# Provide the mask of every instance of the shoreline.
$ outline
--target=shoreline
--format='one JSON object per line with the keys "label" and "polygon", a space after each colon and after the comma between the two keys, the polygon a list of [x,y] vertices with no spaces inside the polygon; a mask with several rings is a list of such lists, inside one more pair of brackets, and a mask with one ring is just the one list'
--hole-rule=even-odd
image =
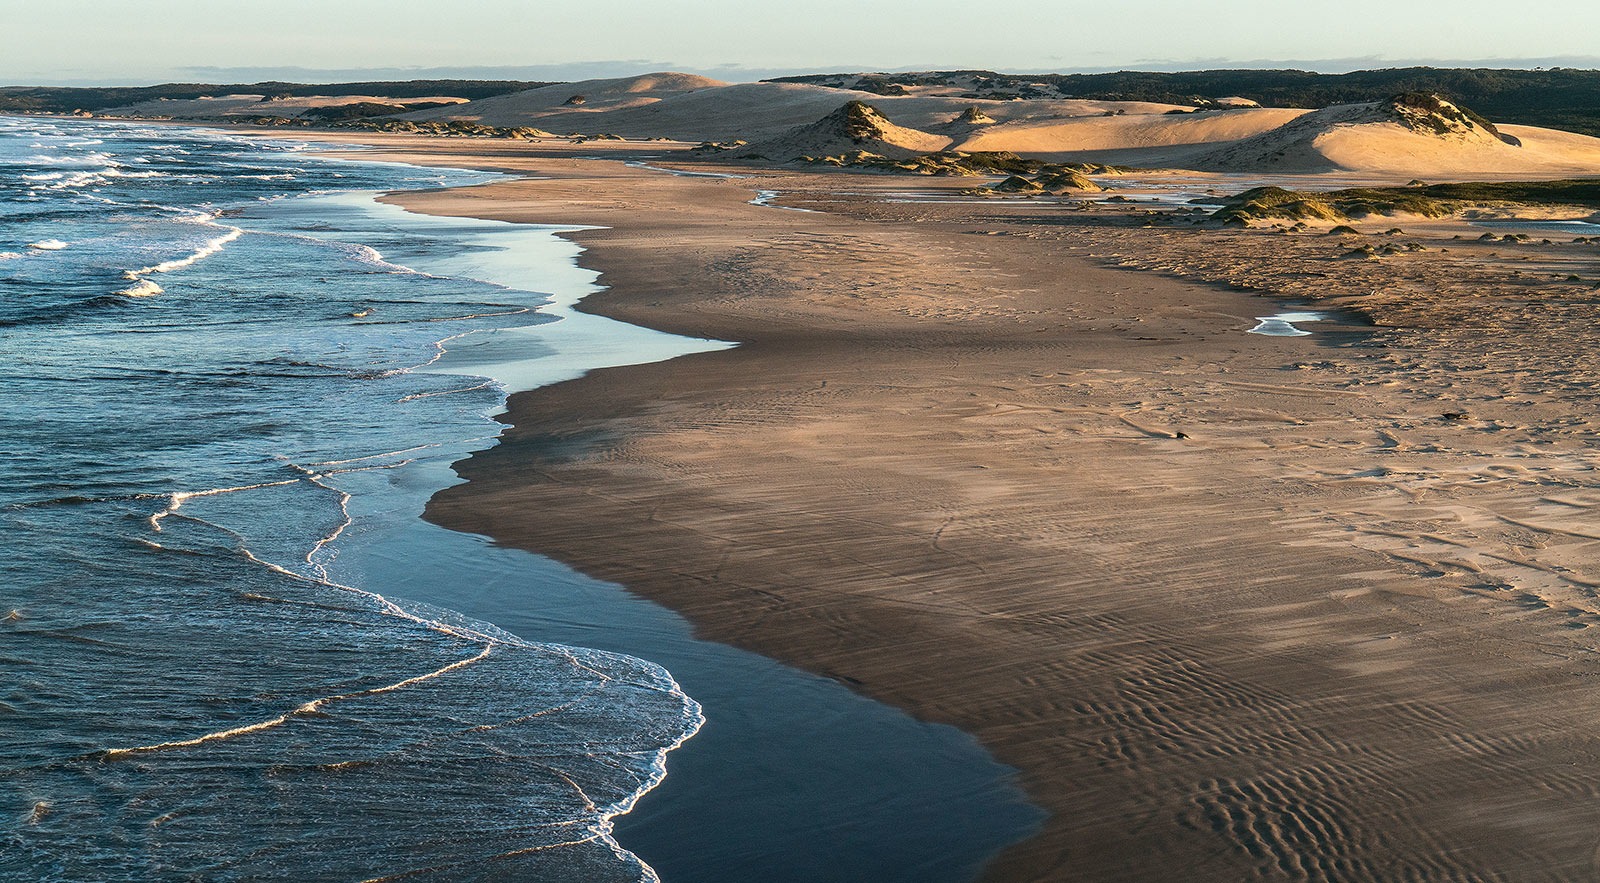
{"label": "shoreline", "polygon": [[[637,865],[609,836],[610,818],[659,781],[662,756],[700,725],[699,710],[660,667],[640,659],[516,639],[482,622],[392,594],[398,580],[344,578],[396,524],[418,524],[426,498],[457,480],[447,465],[482,445],[501,394],[424,371],[447,341],[514,323],[549,322],[531,309],[546,299],[465,278],[446,279],[385,262],[376,249],[415,258],[459,248],[463,222],[414,215],[373,202],[374,189],[470,183],[493,176],[368,164],[314,164],[281,149],[197,130],[170,131],[154,143],[137,127],[44,125],[7,127],[3,154],[41,183],[9,201],[17,239],[60,245],[14,258],[72,259],[6,280],[17,293],[33,285],[63,290],[50,322],[30,322],[27,300],[9,306],[10,339],[38,358],[21,366],[14,418],[37,425],[40,457],[8,458],[22,468],[5,510],[57,510],[53,519],[14,518],[13,550],[33,576],[12,586],[16,648],[8,671],[51,670],[51,686],[19,679],[10,711],[30,721],[8,741],[10,799],[36,801],[34,817],[10,832],[17,848],[2,864],[83,878],[230,866],[249,876],[286,851],[309,876],[405,875],[498,859],[501,867]],[[130,277],[171,273],[165,298],[120,303],[103,295],[111,266]],[[157,151],[188,157],[114,188],[115,174],[57,175],[51,166],[107,167],[149,159]],[[62,410],[50,394],[58,381],[81,388],[71,424],[32,417]],[[64,434],[105,416],[120,429],[97,449]],[[415,559],[447,557],[477,537],[410,546]],[[462,807],[475,819],[471,841],[425,843],[450,831]],[[406,820],[412,839],[371,828],[372,808]],[[541,278],[558,276],[571,245],[545,235],[558,260]],[[150,829],[131,853],[118,830],[147,822]],[[563,744],[537,731],[554,723],[588,743]],[[243,830],[262,817],[283,822],[258,838]],[[118,633],[108,640],[79,640],[79,627]],[[122,206],[110,219],[84,203]],[[116,465],[115,480],[97,474],[99,463]],[[154,829],[181,815],[171,837]],[[106,667],[106,646],[127,663]],[[51,591],[61,578],[82,591]],[[563,828],[591,835],[568,843]],[[537,247],[518,248],[538,267]]]}
{"label": "shoreline", "polygon": [[[711,702],[716,726],[672,747],[670,786],[689,785],[687,795],[648,789],[642,811],[633,806],[611,818],[619,844],[670,878],[735,879],[748,871],[776,880],[824,880],[823,866],[842,861],[877,878],[959,880],[1032,823],[1033,808],[1017,794],[1012,771],[997,764],[967,735],[913,721],[903,713],[767,659],[694,639],[672,611],[575,574],[549,559],[485,547],[458,567],[496,583],[492,603],[476,592],[440,588],[460,581],[397,571],[370,549],[356,556],[384,585],[409,585],[401,594],[488,621],[533,639],[591,647],[664,664],[695,700]],[[583,247],[572,246],[573,271],[554,274],[527,259],[550,252],[544,237],[566,238],[585,229],[481,219],[450,233],[466,247],[459,256],[423,261],[421,269],[553,296],[539,311],[561,320],[490,332],[452,345],[430,370],[483,376],[500,382],[512,396],[618,365],[633,366],[727,347],[725,343],[662,333],[574,309],[597,289],[576,259]],[[473,545],[481,536],[435,528],[420,522],[390,529],[408,543],[387,542],[396,561],[420,549],[455,548],[435,535],[448,533]],[[834,836],[883,837],[845,850],[830,838],[783,833],[788,819],[797,814]],[[971,806],[944,819],[924,818],[916,800],[932,804],[958,797]],[[899,836],[887,829],[889,812],[927,824],[917,835]],[[386,197],[371,208],[439,221],[444,216],[412,212]],[[891,744],[924,758],[919,764],[884,753]],[[474,184],[440,190],[396,191],[389,195],[470,190],[487,185]],[[739,808],[740,823],[718,817],[721,804]],[[381,163],[360,153],[335,159]],[[770,764],[799,766],[788,774],[766,768]],[[794,865],[781,871],[762,866],[775,861]],[[706,773],[710,763],[731,771]],[[821,757],[836,750],[844,761]]]}
{"label": "shoreline", "polygon": [[[239,221],[257,232],[309,230],[337,258],[373,264],[372,287],[384,287],[397,271],[421,285],[465,291],[470,297],[441,321],[467,321],[476,332],[459,334],[432,322],[410,326],[422,333],[420,364],[407,359],[395,378],[408,377],[406,393],[371,401],[408,424],[392,407],[462,409],[468,431],[457,447],[415,446],[400,440],[375,446],[398,460],[336,470],[344,523],[314,545],[320,550],[338,539],[338,585],[379,587],[388,596],[496,627],[539,645],[564,644],[549,655],[581,669],[584,654],[623,654],[672,685],[671,697],[705,699],[716,714],[687,744],[670,733],[657,745],[675,744],[670,785],[615,822],[620,846],[672,879],[764,879],[847,883],[855,879],[963,881],[991,855],[1030,830],[1038,814],[1015,786],[1014,771],[999,764],[966,733],[923,723],[828,680],[734,648],[694,639],[686,621],[665,607],[573,572],[552,559],[494,545],[484,536],[448,530],[419,517],[429,496],[457,481],[450,464],[496,439],[500,426],[489,420],[504,396],[477,377],[498,377],[513,389],[576,376],[591,367],[659,357],[662,341],[693,342],[575,312],[554,323],[521,317],[555,294],[559,303],[589,292],[593,275],[572,260],[580,249],[545,229],[493,221],[456,221],[375,202],[375,188],[334,185],[304,200],[270,205],[275,221]],[[428,172],[346,155],[354,164],[313,163],[301,154],[295,172],[429,189],[491,177]],[[351,284],[302,289],[318,319],[324,307],[363,320],[377,303],[379,325],[391,325],[402,308],[380,296],[340,302]],[[534,747],[530,761],[557,754],[588,730],[539,713],[516,719],[555,737],[547,748]],[[612,769],[604,757],[614,735],[598,730],[579,754]],[[539,776],[511,777],[497,791],[514,800],[520,782],[541,783]],[[253,157],[258,146],[224,136],[231,153]],[[554,772],[584,800],[601,792]],[[352,464],[345,444],[316,462]],[[621,734],[628,747],[655,731],[642,725]],[[280,482],[241,487],[214,481],[231,493],[279,487]],[[493,848],[487,831],[473,830],[471,847]],[[653,784],[656,756],[642,749],[625,754],[651,763]],[[325,283],[350,269],[342,265],[318,279]],[[596,674],[626,690],[640,685]],[[200,142],[216,137],[209,131],[189,131]]]}
{"label": "shoreline", "polygon": [[[1459,431],[1429,411],[1467,401],[1501,425],[1494,369],[1458,375],[1443,402],[1429,388],[1456,355],[1400,327],[1372,345],[1338,334],[1286,340],[1244,336],[1264,301],[1215,283],[1297,297],[1297,281],[1251,261],[1312,248],[1311,240],[1219,237],[1229,259],[1211,263],[1176,238],[1080,225],[1087,249],[1052,229],[990,209],[897,209],[824,192],[841,180],[761,173],[836,209],[820,216],[749,207],[744,185],[672,177],[672,184],[561,157],[524,159],[549,177],[461,193],[394,196],[421,211],[531,219],[559,204],[564,214],[627,220],[580,238],[610,288],[582,308],[650,327],[744,342],[738,349],[606,372],[515,397],[502,445],[458,465],[468,483],[434,497],[429,518],[553,556],[686,613],[703,635],[816,670],[863,693],[975,733],[1054,815],[1042,834],[1003,855],[987,879],[1151,879],[1179,866],[1206,880],[1319,862],[1354,879],[1437,878],[1489,868],[1559,876],[1592,858],[1585,824],[1541,782],[1588,788],[1589,776],[1568,772],[1590,743],[1570,708],[1584,659],[1565,617],[1587,614],[1542,584],[1543,607],[1517,611],[1483,575],[1498,566],[1430,550],[1478,521],[1415,517],[1407,468],[1448,476],[1488,455],[1510,464],[1543,443],[1540,465],[1573,481],[1590,428],[1560,433],[1525,418],[1493,454],[1460,448]],[[1435,480],[1432,497],[1510,513],[1542,506],[1516,481],[1492,489]],[[1384,302],[1376,291],[1328,300],[1388,320],[1453,314],[1450,302]],[[1509,824],[1498,811],[1463,817],[1460,807],[1520,807],[1544,822]],[[1543,557],[1589,566],[1585,545],[1559,539]],[[561,524],[528,524],[518,511],[562,510]],[[1544,415],[1561,403],[1522,402]]]}

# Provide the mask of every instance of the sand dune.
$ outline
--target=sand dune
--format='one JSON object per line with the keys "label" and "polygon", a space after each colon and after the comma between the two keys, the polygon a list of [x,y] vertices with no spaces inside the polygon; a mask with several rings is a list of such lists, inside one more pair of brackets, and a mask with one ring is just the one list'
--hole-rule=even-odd
{"label": "sand dune", "polygon": [[500,126],[518,126],[537,125],[541,128],[592,133],[612,130],[594,127],[597,116],[609,117],[615,112],[653,104],[671,96],[728,86],[724,82],[695,75],[669,72],[622,78],[590,80],[549,86],[482,99],[463,106],[422,111],[403,117],[415,121],[465,120]]}
{"label": "sand dune", "polygon": [[246,117],[269,116],[293,118],[313,109],[363,103],[375,103],[399,105],[434,102],[464,105],[468,103],[466,99],[448,96],[397,99],[388,97],[364,95],[334,96],[308,96],[273,98],[260,94],[234,94],[185,100],[161,99],[96,112],[98,116],[140,118],[212,119],[235,116]]}
{"label": "sand dune", "polygon": [[1551,177],[1600,175],[1600,139],[1555,130],[1509,125],[1502,130],[1521,139],[1521,148],[1489,142],[1466,143],[1431,142],[1396,125],[1382,125],[1332,131],[1320,138],[1314,146],[1330,168],[1392,174],[1398,177],[1414,176],[1435,180],[1471,177]]}
{"label": "sand dune", "polygon": [[1346,171],[1417,176],[1438,179],[1474,175],[1576,175],[1600,173],[1600,139],[1532,127],[1508,127],[1504,132],[1473,122],[1448,102],[1440,101],[1442,112],[1423,113],[1394,101],[1336,106],[1305,114],[1277,128],[1190,158],[1189,167],[1205,170],[1311,173]]}
{"label": "sand dune", "polygon": [[406,115],[413,120],[466,120],[500,126],[534,126],[554,132],[612,133],[631,138],[667,137],[691,141],[747,140],[773,148],[754,152],[781,160],[804,154],[828,155],[870,148],[811,132],[799,137],[795,130],[818,122],[854,100],[868,103],[904,132],[880,140],[889,154],[938,150],[1005,151],[1048,158],[1201,169],[1300,172],[1352,171],[1440,178],[1462,173],[1577,174],[1600,169],[1600,141],[1517,127],[1527,145],[1518,149],[1470,125],[1445,135],[1415,130],[1378,104],[1344,106],[1318,110],[1246,107],[1200,112],[1170,104],[1066,99],[1006,100],[978,99],[919,88],[899,97],[798,83],[729,84],[687,74],[663,73],[552,86]]}
{"label": "sand dune", "polygon": [[[665,73],[618,80],[598,80],[548,87],[480,100],[458,107],[420,112],[404,118],[416,120],[465,120],[500,126],[535,126],[557,132],[614,133],[634,138],[669,137],[680,140],[770,139],[815,121],[854,100],[869,102],[897,125],[926,130],[947,126],[971,107],[1000,124],[1041,125],[1066,120],[1107,118],[1112,114],[1155,117],[1180,108],[1176,105],[1067,99],[1024,101],[970,99],[952,95],[915,95],[897,97],[796,83],[748,83],[731,85],[685,74]],[[577,106],[566,104],[573,95],[583,95],[587,101]]]}
{"label": "sand dune", "polygon": [[[1600,174],[1600,139],[1526,126],[1497,127],[1472,113],[1426,93],[1316,110],[1250,107],[1246,99],[1224,99],[1216,104],[1236,106],[1198,111],[1189,106],[1044,97],[1021,99],[974,98],[954,87],[910,87],[903,96],[800,83],[729,83],[690,74],[665,72],[550,86],[468,102],[447,98],[407,100],[458,102],[400,116],[416,122],[460,120],[505,127],[532,127],[553,133],[614,134],[633,139],[666,138],[687,141],[748,141],[765,147],[745,152],[784,162],[801,155],[834,155],[862,150],[898,157],[941,150],[1010,152],[1043,159],[1098,162],[1148,167],[1275,174],[1351,173],[1382,178],[1441,180],[1564,177]],[[314,108],[363,102],[399,103],[372,95],[264,100],[261,95],[232,95],[184,101],[154,101],[108,111],[106,115],[206,119],[234,116],[298,116]],[[866,102],[881,114],[884,131],[863,140],[823,130],[839,122],[823,122],[851,102]]]}
{"label": "sand dune", "polygon": [[[610,113],[588,125],[602,124],[605,131],[640,138],[665,136],[684,141],[755,140],[774,137],[800,125],[811,123],[854,100],[877,99],[872,95],[794,84],[748,83],[673,96],[653,104]],[[540,125],[560,131],[586,122],[575,116],[549,117]]]}
{"label": "sand dune", "polygon": [[987,100],[953,97],[891,97],[873,96],[867,101],[879,108],[898,124],[926,129],[951,122],[958,115],[973,107],[1000,124],[1021,126],[1049,124],[1071,120],[1084,122],[1121,116],[1150,117],[1164,115],[1173,110],[1189,110],[1183,106],[1140,102],[1118,102],[1080,99],[1020,100]]}
{"label": "sand dune", "polygon": [[872,106],[860,101],[852,101],[820,120],[794,129],[774,139],[754,143],[732,155],[783,161],[789,161],[805,156],[817,157],[866,152],[894,159],[900,159],[943,150],[952,143],[949,137],[900,126],[891,122]]}
{"label": "sand dune", "polygon": [[1102,114],[1061,118],[1035,114],[983,129],[958,145],[959,149],[970,151],[1008,150],[1019,153],[1051,155],[1119,162],[1147,162],[1171,164],[1197,147],[1212,147],[1271,131],[1307,112],[1293,109],[1243,109],[1220,112],[1173,114],[1162,111],[1133,112],[1112,116]]}

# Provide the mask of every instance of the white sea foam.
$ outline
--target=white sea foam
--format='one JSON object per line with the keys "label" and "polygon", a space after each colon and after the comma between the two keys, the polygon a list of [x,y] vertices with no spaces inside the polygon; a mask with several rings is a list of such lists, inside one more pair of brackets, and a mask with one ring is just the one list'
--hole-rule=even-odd
{"label": "white sea foam", "polygon": [[428,276],[412,268],[389,261],[376,249],[364,244],[355,244],[349,248],[353,256],[358,261],[398,273]]}
{"label": "white sea foam", "polygon": [[300,483],[304,479],[291,479],[287,480],[232,487],[216,488],[199,491],[185,492],[174,492],[168,496],[168,506],[152,514],[148,519],[149,524],[157,533],[162,530],[161,523],[163,519],[173,516],[186,501],[192,499],[274,487],[278,487]]}
{"label": "white sea foam", "polygon": [[324,697],[306,702],[283,714],[255,723],[209,733],[197,737],[129,748],[106,749],[104,756],[109,759],[178,748],[191,747],[270,729],[288,723],[292,718],[316,714],[325,706],[339,701],[392,692],[434,679],[487,658],[495,648],[496,643],[488,643],[476,656],[451,663],[433,671],[384,686],[350,693]]}
{"label": "white sea foam", "polygon": [[68,243],[60,240],[52,238],[29,243],[28,247],[37,251],[48,251],[61,250],[68,247]]}
{"label": "white sea foam", "polygon": [[127,273],[128,278],[134,278],[153,273],[167,273],[188,267],[223,250],[225,246],[241,237],[244,231],[236,227],[228,227],[225,233],[208,241],[194,252],[182,258],[167,261]]}
{"label": "white sea foam", "polygon": [[38,165],[71,166],[104,166],[112,163],[113,158],[111,154],[102,152],[91,152],[86,154],[65,156],[59,155],[47,155],[43,154],[27,157],[25,162]]}
{"label": "white sea foam", "polygon": [[150,297],[163,293],[164,289],[153,281],[146,279],[140,279],[136,284],[113,292],[114,294],[137,298]]}
{"label": "white sea foam", "polygon": [[[186,268],[223,250],[227,244],[241,237],[244,232],[240,227],[224,227],[226,232],[204,243],[200,248],[186,256],[134,270],[124,271],[124,278],[137,284],[114,293],[134,297],[149,297],[162,293],[165,289],[145,277],[154,274],[163,274]],[[211,223],[211,215],[201,213],[196,220],[201,223]]]}
{"label": "white sea foam", "polygon": [[6,251],[7,252],[0,252],[0,260],[13,260],[25,257],[22,253]]}
{"label": "white sea foam", "polygon": [[150,178],[165,177],[164,173],[156,171],[125,171],[119,167],[109,167],[100,171],[100,175],[111,178],[145,179]]}

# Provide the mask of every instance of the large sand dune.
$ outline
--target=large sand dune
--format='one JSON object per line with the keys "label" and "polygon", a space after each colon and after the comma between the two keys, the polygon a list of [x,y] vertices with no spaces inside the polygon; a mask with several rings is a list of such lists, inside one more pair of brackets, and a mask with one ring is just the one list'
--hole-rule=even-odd
{"label": "large sand dune", "polygon": [[[1174,110],[1185,109],[1175,105],[1066,99],[1025,101],[983,100],[947,95],[915,95],[897,97],[796,83],[762,83],[728,84],[689,75],[665,73],[618,80],[599,80],[553,86],[484,99],[457,107],[418,112],[405,118],[416,120],[463,120],[498,126],[534,126],[556,132],[612,133],[634,138],[669,137],[682,140],[772,139],[794,128],[814,122],[852,101],[867,101],[897,125],[926,131],[946,127],[973,106],[997,125],[1033,130],[1065,122],[1107,120],[1124,116],[1154,120]],[[566,103],[574,94],[586,97],[581,106]],[[1272,127],[1264,124],[1249,130],[1248,135]]]}
{"label": "large sand dune", "polygon": [[1051,118],[1043,115],[1032,115],[981,130],[959,144],[960,149],[968,151],[1006,150],[1026,154],[1068,155],[1077,158],[1092,158],[1117,162],[1171,164],[1199,148],[1209,148],[1268,132],[1302,115],[1306,111],[1289,109],[1247,109],[1216,112],[1172,114],[1165,111]]}
{"label": "large sand dune", "polygon": [[1428,113],[1392,101],[1336,106],[1299,116],[1282,126],[1189,158],[1188,166],[1202,170],[1300,173],[1349,172],[1442,178],[1474,176],[1575,175],[1600,174],[1600,139],[1533,127],[1484,128],[1447,101],[1439,101],[1439,111]]}
{"label": "large sand dune", "polygon": [[[613,133],[635,138],[668,137],[684,141],[753,140],[775,136],[797,126],[812,123],[855,99],[875,98],[870,95],[796,84],[750,83],[673,95],[657,102],[607,113],[598,118],[584,119],[575,114],[553,114],[537,118],[539,126],[555,132],[576,131]],[[488,116],[483,121],[498,125],[528,125],[511,119],[534,119],[530,117],[503,118]]]}
{"label": "large sand dune", "polygon": [[[1381,178],[1441,180],[1564,177],[1600,174],[1600,139],[1527,126],[1497,126],[1430,93],[1418,93],[1385,101],[1312,110],[1239,106],[1202,109],[1166,104],[1041,97],[1022,99],[976,98],[954,86],[909,87],[904,95],[883,95],[851,89],[849,77],[834,86],[774,82],[731,84],[692,74],[665,72],[554,85],[467,102],[448,98],[406,100],[459,102],[400,116],[416,122],[466,121],[501,127],[531,127],[560,134],[613,134],[633,139],[664,138],[688,141],[746,141],[768,148],[745,153],[783,162],[800,155],[833,155],[861,150],[899,156],[936,151],[1007,151],[1043,159],[1102,162],[1146,167],[1268,174],[1343,174]],[[208,120],[253,116],[296,117],[316,108],[360,102],[402,103],[377,96],[314,97],[265,100],[260,95],[232,95],[183,101],[154,101],[109,111],[106,115]],[[851,102],[863,102],[881,116],[885,135],[864,139],[840,138],[827,120]]]}
{"label": "large sand dune", "polygon": [[[665,137],[693,141],[746,140],[770,148],[753,152],[777,160],[863,149],[894,154],[939,150],[1006,151],[1041,157],[1203,170],[1278,173],[1351,173],[1429,179],[1600,174],[1600,139],[1528,127],[1506,127],[1512,144],[1449,103],[1409,109],[1388,101],[1315,110],[1247,107],[1199,111],[1178,105],[1053,98],[1026,100],[974,99],[946,90],[913,88],[900,97],[800,83],[726,83],[685,74],[662,73],[552,86],[406,115],[413,120],[465,120],[500,126],[533,126],[553,132],[609,133],[631,138]],[[866,102],[903,136],[882,139],[881,150],[799,129],[818,124],[852,101]]]}

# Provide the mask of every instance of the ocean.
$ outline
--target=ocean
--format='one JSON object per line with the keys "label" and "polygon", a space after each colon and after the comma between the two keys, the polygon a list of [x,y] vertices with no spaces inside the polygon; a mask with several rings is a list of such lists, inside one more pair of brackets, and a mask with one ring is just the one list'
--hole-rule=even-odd
{"label": "ocean", "polygon": [[[507,391],[726,344],[670,337],[569,310],[594,285],[559,228],[418,217],[373,200],[382,191],[491,183],[493,174],[313,156],[301,145],[178,127],[0,117],[0,678],[0,880],[504,879],[565,881],[746,879],[758,868],[770,879],[969,879],[987,858],[1039,822],[1004,769],[961,733],[919,723],[830,683],[693,637],[676,616],[543,559],[423,523],[421,504],[455,479],[449,464],[494,442]],[[612,825],[664,777],[679,745],[692,773],[643,803],[632,841]],[[790,716],[820,723],[770,732]]]}

